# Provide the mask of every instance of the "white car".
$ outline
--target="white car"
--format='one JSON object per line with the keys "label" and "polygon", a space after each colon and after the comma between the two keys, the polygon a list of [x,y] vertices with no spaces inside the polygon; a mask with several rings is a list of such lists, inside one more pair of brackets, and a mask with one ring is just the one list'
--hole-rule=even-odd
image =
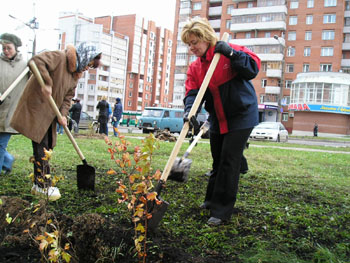
{"label": "white car", "polygon": [[250,140],[265,140],[269,141],[280,142],[282,141],[287,142],[288,140],[288,132],[285,128],[283,124],[279,122],[262,122],[255,126],[250,135]]}

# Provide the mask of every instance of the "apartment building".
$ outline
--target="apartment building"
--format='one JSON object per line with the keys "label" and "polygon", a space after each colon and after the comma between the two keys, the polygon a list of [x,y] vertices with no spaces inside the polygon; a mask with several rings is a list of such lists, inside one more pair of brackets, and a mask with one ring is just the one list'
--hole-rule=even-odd
{"label": "apartment building", "polygon": [[173,36],[170,30],[161,28],[156,26],[155,22],[147,20],[134,14],[130,15],[107,17],[101,17],[94,19],[97,24],[103,24],[106,29],[115,31],[127,36],[129,39],[128,60],[125,90],[124,109],[127,111],[142,111],[144,107],[151,106],[171,107],[172,97],[172,91],[170,88],[170,71]]}
{"label": "apartment building", "polygon": [[[252,81],[258,97],[260,121],[280,121],[285,125],[289,132],[300,134],[311,133],[315,122],[319,123],[319,134],[350,134],[350,100],[348,78],[350,71],[350,1],[338,0],[257,0],[253,1],[245,0],[177,0],[174,34],[177,36],[176,57],[174,64],[174,101],[181,105],[184,93],[183,89],[187,67],[193,58],[186,48],[181,42],[180,35],[183,24],[189,18],[199,16],[207,18],[220,37],[225,31],[230,33],[230,42],[248,47],[258,55],[262,62],[262,67],[257,77]],[[329,110],[336,108],[340,110]]]}
{"label": "apartment building", "polygon": [[103,65],[97,69],[89,69],[79,81],[77,87],[75,96],[81,100],[82,110],[87,112],[90,115],[96,118],[98,114],[96,107],[98,102],[105,96],[112,106],[115,104],[116,98],[120,98],[124,101],[125,88],[126,78],[129,41],[128,37],[119,33],[104,29],[103,25],[94,23],[94,19],[87,17],[82,14],[69,12],[62,12],[59,18],[60,40],[59,49],[65,49],[67,44],[72,44],[76,46],[83,42],[94,45],[102,52],[102,57],[101,61]]}

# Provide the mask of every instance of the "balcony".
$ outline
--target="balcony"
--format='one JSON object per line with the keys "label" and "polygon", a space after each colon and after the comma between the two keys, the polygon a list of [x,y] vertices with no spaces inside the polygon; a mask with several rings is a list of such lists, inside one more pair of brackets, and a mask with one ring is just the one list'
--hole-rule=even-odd
{"label": "balcony", "polygon": [[187,66],[187,61],[183,59],[177,59],[176,62],[176,66]]}
{"label": "balcony", "polygon": [[266,76],[268,77],[281,78],[282,76],[282,70],[280,69],[267,69],[266,72]]}
{"label": "balcony", "polygon": [[209,0],[209,3],[222,3],[222,0]]}
{"label": "balcony", "polygon": [[191,8],[182,8],[181,10],[180,8],[179,14],[182,15],[187,15],[191,14],[191,10],[192,12]]}
{"label": "balcony", "polygon": [[279,53],[281,54],[272,53],[269,53],[265,54],[257,54],[258,56],[261,60],[262,61],[283,61],[283,54]]}
{"label": "balcony", "polygon": [[350,43],[346,42],[347,43],[343,43],[342,46],[342,50],[350,50]]}
{"label": "balcony", "polygon": [[[279,41],[271,37],[269,38],[254,38],[236,39],[231,39],[230,42],[231,43],[244,46],[257,46],[262,45],[260,46],[273,45],[280,45],[285,46],[285,41],[283,38],[279,38]],[[278,42],[280,41],[281,43]]]}
{"label": "balcony", "polygon": [[239,16],[259,14],[263,14],[280,13],[285,13],[283,14],[287,15],[287,9],[286,5],[281,5],[277,6],[260,7],[248,8],[243,8],[233,9],[231,12],[231,16]]}
{"label": "balcony", "polygon": [[211,7],[210,6],[208,15],[211,16],[221,16],[222,10],[222,6],[217,6],[219,7]]}
{"label": "balcony", "polygon": [[174,76],[175,80],[186,80],[187,75],[185,74],[175,74],[175,78]]}
{"label": "balcony", "polygon": [[188,52],[188,47],[184,45],[178,45],[177,48],[176,53],[183,53],[187,54]]}
{"label": "balcony", "polygon": [[341,62],[341,66],[344,67],[350,67],[350,59],[342,59]]}
{"label": "balcony", "polygon": [[284,21],[271,21],[269,22],[261,22],[247,23],[231,24],[230,31],[235,32],[243,32],[257,30],[265,31],[270,30],[281,30],[285,31],[286,29],[286,22]]}
{"label": "balcony", "polygon": [[210,25],[215,29],[220,29],[221,23],[221,19],[217,19],[215,20],[209,20]]}
{"label": "balcony", "polygon": [[344,26],[343,31],[343,33],[350,33],[350,26]]}
{"label": "balcony", "polygon": [[344,17],[350,17],[350,11],[345,11],[344,13]]}
{"label": "balcony", "polygon": [[278,86],[265,86],[265,94],[278,94],[276,95],[280,94],[280,89],[282,89]]}

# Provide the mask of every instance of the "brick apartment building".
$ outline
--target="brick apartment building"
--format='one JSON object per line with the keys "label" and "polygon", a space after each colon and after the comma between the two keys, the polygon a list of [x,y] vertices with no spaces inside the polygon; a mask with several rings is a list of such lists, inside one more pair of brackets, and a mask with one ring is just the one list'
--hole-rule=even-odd
{"label": "brick apartment building", "polygon": [[117,97],[121,98],[125,112],[141,112],[146,106],[156,106],[171,107],[172,91],[170,87],[170,71],[173,34],[170,30],[157,27],[155,22],[147,20],[136,15],[114,16],[104,16],[93,19],[77,13],[65,12],[59,16],[60,40],[59,49],[64,49],[66,45],[70,43],[77,46],[82,42],[92,43],[102,51],[102,62],[103,66],[97,69],[90,69],[79,82],[76,92],[76,96],[81,99],[83,110],[88,112],[91,116],[96,117],[98,113],[96,106],[99,100],[105,95],[109,103],[113,106]]}
{"label": "brick apartment building", "polygon": [[116,16],[112,17],[108,16],[95,18],[95,23],[99,24],[103,24],[105,29],[114,31],[122,34],[128,36],[129,40],[129,47],[124,106],[124,110],[137,111],[141,111],[148,106],[154,106],[171,107],[172,93],[170,89],[170,73],[172,42],[173,36],[170,30],[161,28],[156,26],[155,22],[146,20],[135,15],[125,15],[123,16]]}
{"label": "brick apartment building", "polygon": [[261,70],[253,82],[258,97],[260,121],[281,121],[289,131],[298,134],[312,134],[314,123],[318,123],[320,134],[333,134],[350,135],[350,94],[349,85],[350,61],[350,1],[338,0],[257,0],[253,1],[245,0],[177,0],[174,33],[177,38],[177,45],[173,47],[174,104],[181,105],[184,93],[184,84],[188,64],[195,59],[188,51],[187,47],[181,42],[180,36],[181,30],[187,19],[198,16],[207,18],[220,38],[225,31],[230,34],[230,42],[250,48],[261,58],[262,64]]}

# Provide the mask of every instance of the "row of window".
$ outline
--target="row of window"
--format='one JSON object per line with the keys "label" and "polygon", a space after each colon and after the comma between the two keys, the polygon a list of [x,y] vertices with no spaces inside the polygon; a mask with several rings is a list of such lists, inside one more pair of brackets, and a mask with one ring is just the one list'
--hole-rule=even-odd
{"label": "row of window", "polygon": [[[324,7],[333,7],[337,6],[337,0],[324,0]],[[290,9],[297,9],[299,6],[299,0],[291,0],[290,3]],[[314,6],[314,0],[308,0],[307,3],[307,8],[313,8]]]}
{"label": "row of window", "polygon": [[[329,56],[333,56],[334,54],[334,48],[332,47],[321,47],[320,57]],[[296,52],[296,48],[292,46],[287,48],[287,55],[288,57],[292,57],[295,56]],[[304,57],[312,56],[311,55],[311,47],[304,47]]]}
{"label": "row of window", "polygon": [[[322,33],[322,40],[334,40],[335,36],[335,31],[333,30],[323,30]],[[289,31],[288,34],[288,41],[295,41],[296,39],[297,32],[295,31]],[[312,40],[312,31],[305,31],[305,40]]]}
{"label": "row of window", "polygon": [[[332,64],[328,63],[321,63],[320,66],[319,71],[324,72],[332,72]],[[293,73],[294,71],[294,64],[287,64],[285,70],[286,73]],[[309,72],[310,68],[310,64],[306,63],[304,63],[303,66],[303,72]]]}
{"label": "row of window", "polygon": [[[336,14],[324,14],[323,17],[323,23],[325,24],[336,23]],[[290,16],[289,19],[289,25],[297,25],[298,23],[298,16]],[[313,15],[306,15],[306,24],[309,25],[313,24]]]}

